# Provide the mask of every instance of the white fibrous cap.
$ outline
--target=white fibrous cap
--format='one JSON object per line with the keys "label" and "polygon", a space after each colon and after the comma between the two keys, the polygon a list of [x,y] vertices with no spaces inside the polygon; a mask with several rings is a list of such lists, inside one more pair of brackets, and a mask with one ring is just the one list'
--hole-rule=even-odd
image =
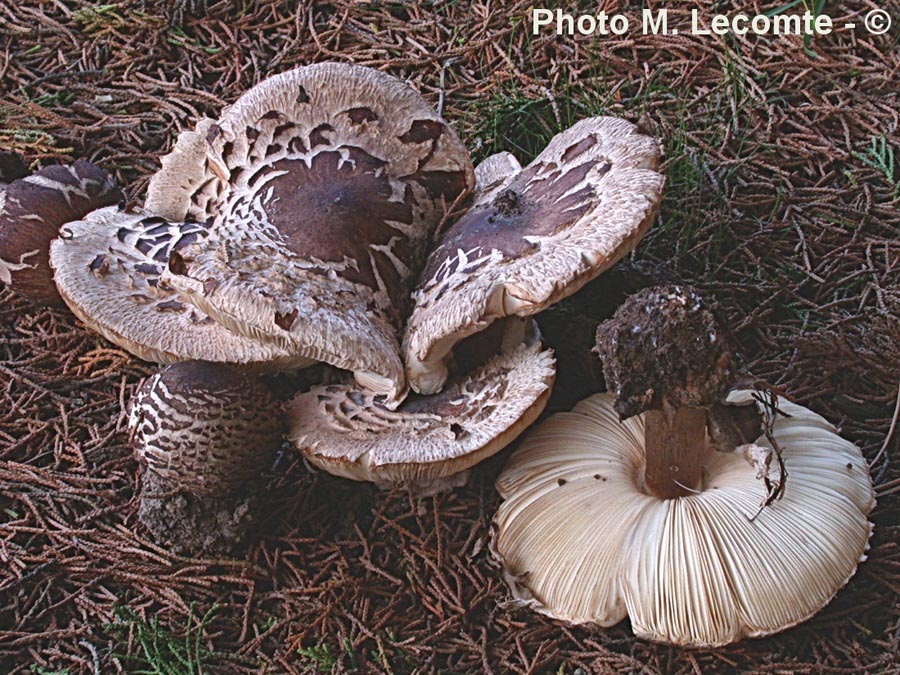
{"label": "white fibrous cap", "polygon": [[[703,489],[697,494],[664,501],[642,491],[644,427],[642,415],[619,422],[609,394],[598,394],[579,403],[571,413],[555,414],[524,440],[498,479],[498,489],[504,500],[495,519],[495,547],[514,597],[539,612],[571,623],[610,626],[628,616],[639,637],[688,646],[715,646],[776,632],[805,620],[818,612],[853,575],[867,548],[872,527],[867,518],[875,503],[867,465],[857,446],[842,438],[821,416],[781,398],[773,435],[782,451],[789,478],[782,498],[761,509],[768,493],[759,473],[761,449],[772,449],[764,436],[740,453],[712,453],[706,465]],[[750,391],[731,394],[729,403],[750,401]],[[772,479],[781,479],[773,462]]]}
{"label": "white fibrous cap", "polygon": [[63,226],[61,236],[51,243],[50,263],[54,270],[54,280],[61,295],[74,314],[90,328],[142,359],[162,363],[170,363],[193,359],[250,365],[260,370],[274,370],[307,366],[312,362],[281,343],[258,340],[238,334],[211,319],[201,310],[160,280],[172,254],[209,234],[205,224],[193,222],[171,222],[143,211],[127,213],[114,206],[94,211],[83,218]]}

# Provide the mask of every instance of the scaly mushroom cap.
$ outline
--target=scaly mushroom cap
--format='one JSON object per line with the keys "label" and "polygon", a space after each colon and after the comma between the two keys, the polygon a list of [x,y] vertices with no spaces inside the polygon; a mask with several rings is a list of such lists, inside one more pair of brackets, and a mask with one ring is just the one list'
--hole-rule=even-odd
{"label": "scaly mushroom cap", "polygon": [[90,328],[142,359],[162,363],[198,359],[207,361],[249,364],[260,370],[282,369],[309,365],[311,361],[298,356],[285,343],[263,342],[239,335],[214,321],[159,279],[172,254],[208,235],[205,224],[193,222],[173,223],[145,212],[126,213],[113,206],[91,212],[82,220],[69,223],[62,228],[60,237],[51,243],[50,263],[54,269],[56,286],[71,311]]}
{"label": "scaly mushroom cap", "polygon": [[[17,292],[36,303],[58,307],[63,304],[53,281],[53,274],[48,260],[50,244],[58,235],[60,227],[66,223],[81,218],[90,211],[116,203],[124,197],[107,173],[86,160],[77,160],[73,166],[58,165],[46,167],[29,176],[13,181],[0,194],[0,281],[9,285]],[[6,168],[12,175],[21,175],[21,168],[14,165]]]}
{"label": "scaly mushroom cap", "polygon": [[[866,517],[874,506],[874,494],[866,463],[857,447],[838,436],[833,427],[813,412],[780,398],[777,405],[789,417],[778,416],[773,428],[790,476],[783,498],[760,510],[767,493],[758,475],[758,457],[771,447],[763,436],[743,452],[712,453],[703,490],[692,496],[661,500],[642,492],[644,432],[642,415],[619,422],[610,394],[598,394],[579,403],[571,413],[556,414],[525,439],[499,477],[497,487],[504,500],[495,519],[495,548],[514,596],[539,612],[564,621],[609,626],[629,616],[636,636],[688,646],[719,646],[747,637],[764,636],[803,621],[822,609],[854,573],[865,552],[872,528]],[[752,392],[742,391],[731,394],[729,403],[750,403]]]}
{"label": "scaly mushroom cap", "polygon": [[279,405],[261,382],[238,367],[191,361],[168,366],[145,380],[136,393],[129,414],[130,439],[137,459],[143,467],[186,491],[200,495],[223,495],[255,479],[272,460],[281,443],[284,424]]}
{"label": "scaly mushroom cap", "polygon": [[417,290],[403,345],[410,387],[424,394],[438,392],[447,376],[446,362],[454,346],[465,337],[480,331],[497,319],[508,315],[530,316],[571,294],[619,260],[636,245],[654,219],[664,180],[657,170],[660,153],[656,141],[639,133],[634,125],[616,118],[589,118],[555,137],[541,154],[523,170],[515,172],[514,159],[499,157],[484,172],[494,183],[478,197],[472,208],[443,235],[440,244],[430,255]]}
{"label": "scaly mushroom cap", "polygon": [[529,341],[497,354],[468,374],[452,379],[440,394],[425,397],[410,395],[397,410],[389,410],[370,393],[350,385],[319,386],[297,396],[288,404],[289,438],[313,463],[331,473],[356,480],[370,481],[383,485],[406,483],[428,491],[458,485],[461,472],[497,452],[511,442],[540,415],[549,396],[555,372],[552,351],[541,349],[539,337],[532,335]]}
{"label": "scaly mushroom cap", "polygon": [[297,354],[353,371],[361,384],[396,401],[407,389],[397,339],[406,314],[407,298],[423,263],[429,237],[451,203],[475,184],[469,155],[451,128],[407,84],[375,70],[347,64],[329,63],[304,67],[270,78],[248,91],[214,123],[206,119],[195,132],[185,133],[150,184],[147,205],[151,211],[176,220],[187,216],[211,221],[210,237],[179,252],[179,265],[170,265],[163,278],[219,322],[253,338],[290,343]]}

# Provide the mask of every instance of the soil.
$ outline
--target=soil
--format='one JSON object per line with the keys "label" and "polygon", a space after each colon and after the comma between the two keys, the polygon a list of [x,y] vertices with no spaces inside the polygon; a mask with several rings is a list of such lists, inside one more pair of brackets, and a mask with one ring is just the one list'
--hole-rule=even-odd
{"label": "soil", "polygon": [[695,289],[680,285],[661,285],[644,289],[630,296],[616,311],[612,318],[599,324],[596,334],[596,351],[600,358],[608,387],[615,395],[615,409],[622,419],[650,410],[659,410],[665,401],[672,407],[707,408],[722,400],[736,376],[733,348],[706,301]]}
{"label": "soil", "polygon": [[138,519],[149,531],[154,541],[173,554],[197,556],[235,553],[246,542],[258,508],[259,497],[252,492],[244,491],[239,494],[219,497],[194,495],[178,490],[175,485],[149,471],[143,473]]}

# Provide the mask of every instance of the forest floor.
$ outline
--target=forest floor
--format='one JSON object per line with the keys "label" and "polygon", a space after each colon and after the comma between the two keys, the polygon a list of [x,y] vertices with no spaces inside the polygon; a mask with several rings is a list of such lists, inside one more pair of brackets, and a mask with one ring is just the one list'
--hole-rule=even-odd
{"label": "forest floor", "polygon": [[[635,254],[696,285],[718,302],[751,372],[833,421],[867,456],[880,495],[868,559],[835,601],[808,623],[776,636],[715,650],[681,650],[634,639],[627,622],[606,630],[567,628],[528,611],[503,605],[510,598],[485,544],[498,499],[492,483],[508,451],[479,466],[466,487],[420,502],[402,490],[386,492],[310,471],[289,451],[270,472],[270,499],[258,540],[239,558],[193,559],[174,556],[150,543],[137,521],[134,493],[138,472],[123,430],[122,409],[138,382],[154,369],[85,329],[66,312],[37,309],[0,287],[0,673],[71,675],[86,673],[549,673],[900,673],[900,495],[890,493],[900,475],[900,429],[896,429],[900,358],[900,55],[897,28],[877,38],[863,30],[860,18],[875,5],[855,0],[828,8],[836,23],[855,19],[858,27],[815,37],[642,35],[636,26],[623,37],[531,35],[527,2],[455,1],[214,2],[150,0],[89,5],[75,0],[25,0],[0,4],[0,149],[18,150],[35,166],[87,157],[113,173],[136,202],[179,129],[219,110],[265,76],[315,61],[348,60],[405,78],[452,122],[477,159],[503,149],[529,161],[554,134],[586,115],[609,114],[628,118],[662,141],[667,182],[659,219]],[[691,5],[710,16],[721,3],[699,0]],[[687,25],[687,9],[671,11],[670,25]],[[572,1],[567,10],[597,11],[597,3]]]}

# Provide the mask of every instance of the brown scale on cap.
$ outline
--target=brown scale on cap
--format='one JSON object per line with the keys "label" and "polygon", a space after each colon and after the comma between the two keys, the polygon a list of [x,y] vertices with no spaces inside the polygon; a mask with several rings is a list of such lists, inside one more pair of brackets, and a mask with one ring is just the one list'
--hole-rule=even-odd
{"label": "brown scale on cap", "polygon": [[166,268],[183,264],[179,255],[186,247],[208,237],[207,224],[192,222],[172,222],[139,210],[131,214],[114,207],[107,207],[91,213],[82,220],[68,223],[61,229],[61,236],[51,243],[50,263],[54,269],[56,286],[73,313],[89,327],[144,360],[165,363],[194,359],[252,365],[257,370],[301,367],[309,364],[279,344],[261,342],[234,333],[211,318],[163,282],[161,276]]}
{"label": "brown scale on cap", "polygon": [[59,165],[46,167],[29,176],[13,181],[0,196],[0,280],[35,303],[60,307],[63,303],[55,285],[49,261],[50,242],[58,237],[60,227],[67,223],[81,218],[91,211],[120,202],[123,196],[110,177],[104,170],[85,160],[79,160],[72,166]]}
{"label": "brown scale on cap", "polygon": [[369,69],[343,64],[318,64],[274,76],[248,91],[215,121],[207,119],[182,134],[149,186],[145,210],[131,212],[104,210],[67,227],[67,239],[54,245],[54,265],[66,301],[89,326],[142,358],[166,363],[187,359],[242,363],[268,370],[306,366],[318,360],[355,372],[360,382],[390,397],[400,397],[406,388],[398,341],[411,287],[424,260],[425,246],[446,205],[474,184],[469,156],[453,132],[415,92],[398,80]]}
{"label": "brown scale on cap", "polygon": [[[543,348],[532,318],[512,316],[497,320],[484,329],[457,343],[450,366],[451,376],[441,391],[430,395],[408,394],[399,406],[389,407],[382,398],[358,385],[345,384],[316,387],[295,397],[289,405],[290,439],[313,463],[334,474],[384,485],[404,484],[423,494],[462,484],[469,467],[502,449],[539,416],[547,401],[554,376],[553,352]],[[495,192],[495,175],[507,178],[506,167],[519,166],[506,155],[494,156],[478,167],[477,199]]]}
{"label": "brown scale on cap", "polygon": [[403,342],[409,385],[421,394],[436,393],[444,384],[455,345],[505,316],[532,316],[574,293],[629,252],[649,228],[661,196],[663,177],[658,171],[659,149],[656,141],[639,133],[633,124],[614,118],[587,118],[555,137],[539,156],[523,170],[509,154],[497,156],[479,170],[479,190],[470,210],[444,232],[437,247],[432,251],[413,297],[414,303]]}
{"label": "brown scale on cap", "polygon": [[[475,258],[491,250],[497,250],[506,258],[517,258],[538,250],[541,246],[533,239],[551,236],[572,225],[590,209],[595,195],[595,187],[583,183],[588,172],[594,170],[599,178],[610,168],[601,156],[565,169],[553,162],[533,164],[523,171],[482,208],[473,209],[457,221],[443,237],[439,246],[431,255],[423,276],[431,285],[438,284],[458,270],[463,263],[457,255],[457,251],[473,252]],[[582,152],[595,144],[592,136],[576,146],[584,146]]]}
{"label": "brown scale on cap", "polygon": [[[357,148],[345,147],[312,155],[309,166],[304,160],[284,159],[272,165],[271,170],[281,175],[263,184],[261,191],[274,191],[264,204],[267,220],[291,252],[306,259],[326,263],[309,267],[309,271],[326,276],[334,273],[334,267],[351,258],[357,264],[342,270],[342,277],[353,283],[359,283],[377,291],[381,280],[391,301],[386,310],[403,309],[413,280],[403,277],[383,251],[390,251],[401,260],[409,262],[411,254],[409,242],[397,239],[399,231],[389,222],[412,226],[413,208],[403,201],[392,201],[393,188],[389,177],[384,171],[385,162]],[[399,315],[392,319],[399,324]],[[257,199],[255,194],[246,199]],[[290,199],[281,195],[292,195]]]}
{"label": "brown scale on cap", "polygon": [[[657,147],[649,137],[630,138],[634,127],[619,120],[588,120],[555,139],[539,161],[524,170],[508,152],[492,156],[476,168],[477,185],[472,208],[445,230],[417,286],[415,309],[406,326],[406,337],[432,320],[452,319],[430,335],[437,341],[449,339],[453,349],[441,362],[446,379],[431,383],[436,389],[408,395],[398,407],[390,408],[365,388],[349,385],[322,386],[297,396],[289,405],[290,439],[316,464],[335,474],[385,485],[402,483],[427,491],[449,487],[464,479],[462,471],[503,448],[540,414],[547,401],[555,371],[552,352],[541,347],[539,334],[529,314],[564,297],[585,280],[580,275],[592,276],[631,246],[649,224],[662,179],[654,169]],[[498,311],[487,317],[470,288],[494,290],[503,282],[557,284],[541,302],[537,300],[519,313]],[[612,189],[611,222],[584,220],[585,213],[606,201],[597,194]],[[613,187],[626,180],[632,190],[622,203],[615,203],[619,191],[604,184],[611,174]],[[531,262],[553,268],[554,273],[538,278]],[[604,146],[615,159],[616,171],[611,168]],[[428,127],[423,126],[419,137],[426,140]]]}
{"label": "brown scale on cap", "polygon": [[[389,410],[370,393],[351,385],[318,386],[298,395],[288,404],[289,438],[313,463],[334,474],[357,480],[371,481],[383,486],[406,484],[425,494],[462,484],[466,477],[465,470],[506,446],[537,418],[543,409],[551,389],[555,372],[552,353],[541,348],[539,338],[532,332],[526,340],[500,350],[472,371],[455,376],[440,393],[428,396],[409,395],[396,410]],[[520,332],[517,326],[509,325],[516,337]]]}
{"label": "brown scale on cap", "polygon": [[424,262],[427,244],[447,208],[475,184],[469,155],[451,128],[406,84],[380,72],[347,64],[329,63],[304,67],[269,78],[244,94],[215,121],[203,120],[194,132],[184,132],[148,188],[147,209],[173,220],[189,217],[210,222],[210,238],[183,251],[183,265],[169,267],[163,280],[216,320],[243,335],[287,345],[300,355],[355,372],[359,382],[398,403],[406,387],[398,340],[407,310],[409,294]]}

